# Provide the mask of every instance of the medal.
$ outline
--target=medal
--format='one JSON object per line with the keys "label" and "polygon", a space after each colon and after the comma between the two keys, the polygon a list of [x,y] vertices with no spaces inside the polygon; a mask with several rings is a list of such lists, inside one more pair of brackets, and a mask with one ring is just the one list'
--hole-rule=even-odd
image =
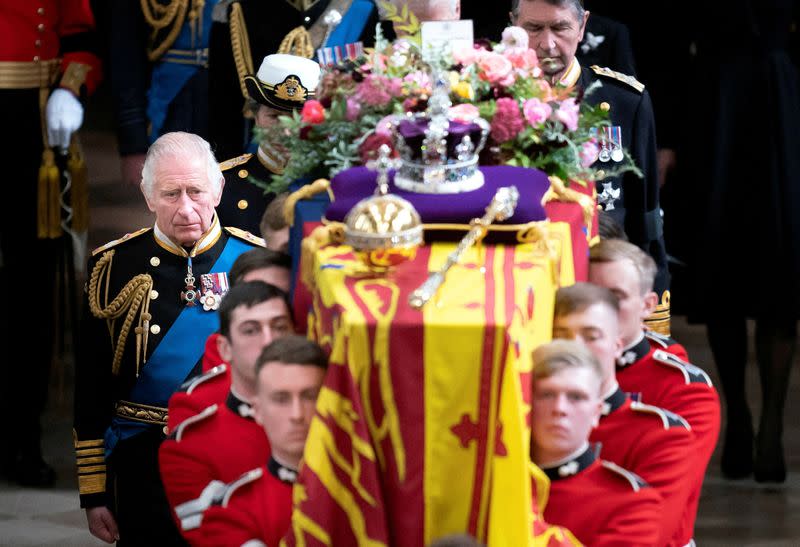
{"label": "medal", "polygon": [[204,311],[214,311],[218,309],[222,298],[228,291],[229,287],[228,280],[226,271],[219,273],[214,273],[204,274],[200,276],[200,282],[202,294],[200,301],[203,307]]}
{"label": "medal", "polygon": [[611,159],[611,154],[609,142],[610,138],[610,127],[602,127],[602,133],[599,140],[600,142],[600,150],[598,154],[598,159],[602,162],[607,162]]}
{"label": "medal", "polygon": [[191,257],[189,257],[187,265],[187,275],[185,279],[186,286],[181,293],[181,301],[184,302],[187,307],[195,306],[198,295],[198,291],[194,287],[195,278],[193,275]]}
{"label": "medal", "polygon": [[613,126],[610,128],[611,132],[611,138],[612,146],[611,159],[615,162],[621,162],[624,158],[624,154],[622,148],[621,130],[621,126]]}

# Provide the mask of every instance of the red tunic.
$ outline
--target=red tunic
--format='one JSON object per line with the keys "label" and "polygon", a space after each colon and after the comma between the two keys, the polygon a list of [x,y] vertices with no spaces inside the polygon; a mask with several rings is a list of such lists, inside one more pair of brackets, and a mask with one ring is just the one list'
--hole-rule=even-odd
{"label": "red tunic", "polygon": [[680,415],[690,424],[694,437],[692,470],[694,482],[694,489],[687,505],[688,518],[684,521],[689,528],[684,535],[692,536],[695,519],[706,468],[716,445],[720,427],[720,403],[718,394],[706,373],[701,369],[676,357],[682,348],[679,344],[669,344],[665,351],[659,343],[653,348],[647,338],[643,339],[627,352],[623,352],[623,359],[627,353],[630,364],[617,367],[617,379],[621,388],[643,402],[660,407]]}
{"label": "red tunic", "polygon": [[202,494],[207,485],[213,481],[223,484],[234,480],[246,471],[252,469],[269,458],[269,444],[264,430],[250,418],[242,416],[242,410],[246,413],[252,409],[231,394],[225,404],[212,405],[199,414],[189,418],[179,425],[161,445],[159,451],[159,465],[165,492],[185,538],[191,542],[196,538],[199,521],[192,525],[187,524],[192,516],[196,517],[203,512],[197,509],[198,505],[206,507],[213,501],[213,496],[203,498]]}
{"label": "red tunic", "polygon": [[550,492],[544,515],[546,522],[567,528],[585,545],[594,547],[651,546],[657,545],[661,529],[660,525],[662,504],[659,494],[633,473],[608,462],[595,459],[590,449],[579,457],[556,468],[542,468],[551,480]]}
{"label": "red tunic", "polygon": [[101,65],[91,38],[95,23],[88,0],[3,0],[0,4],[0,62],[26,62],[39,63],[62,57],[60,71],[62,75],[72,63],[81,63],[90,67],[84,81],[88,93],[92,93],[102,78]]}
{"label": "red tunic", "polygon": [[[267,546],[278,546],[281,539],[289,529],[292,513],[292,485],[291,476],[278,477],[280,471],[276,471],[274,460],[270,460],[270,465],[252,471],[228,486],[219,503],[209,508],[204,515],[200,538],[194,545],[214,547],[239,547],[252,540],[263,542]],[[295,472],[287,470],[290,475]]]}
{"label": "red tunic", "polygon": [[661,517],[661,539],[658,545],[682,547],[692,539],[691,530],[687,525],[686,505],[694,489],[691,452],[694,438],[686,422],[674,414],[659,408],[632,401],[620,390],[606,400],[608,412],[601,417],[599,426],[592,431],[589,442],[600,443],[600,456],[640,476],[661,495],[663,502]]}
{"label": "red tunic", "polygon": [[167,423],[168,431],[174,431],[176,427],[189,417],[196,415],[212,404],[224,404],[226,400],[231,387],[230,368],[228,364],[222,363],[198,376],[188,379],[170,398],[168,404],[168,418]]}
{"label": "red tunic", "polygon": [[202,371],[206,372],[212,368],[224,362],[218,350],[217,341],[220,335],[219,333],[213,333],[208,338],[205,345],[205,349],[202,361]]}

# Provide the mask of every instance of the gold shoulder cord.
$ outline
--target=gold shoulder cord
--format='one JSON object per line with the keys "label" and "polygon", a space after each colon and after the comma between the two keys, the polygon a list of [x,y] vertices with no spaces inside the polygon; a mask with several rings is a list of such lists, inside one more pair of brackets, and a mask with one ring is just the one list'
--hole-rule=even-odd
{"label": "gold shoulder cord", "polygon": [[171,27],[164,41],[159,45],[148,51],[148,59],[155,62],[172,46],[180,31],[187,13],[189,2],[192,1],[193,5],[192,11],[196,16],[198,9],[198,5],[204,4],[204,0],[172,0],[166,5],[161,4],[156,0],[139,0],[146,23],[153,29],[154,36],[160,30]]}
{"label": "gold shoulder cord", "polygon": [[[150,292],[154,284],[149,274],[141,274],[136,276],[125,285],[111,303],[108,303],[109,283],[114,250],[109,250],[103,254],[94,267],[91,273],[88,288],[88,297],[91,314],[97,318],[106,320],[114,351],[112,369],[113,375],[118,375],[125,346],[134,318],[138,315],[138,322],[135,328],[136,338],[136,374],[138,378],[140,366],[147,354],[150,314],[149,315]],[[115,321],[126,313],[116,344],[113,343]],[[104,307],[101,307],[99,285],[103,276],[105,278]]]}
{"label": "gold shoulder cord", "polygon": [[282,40],[277,53],[287,54],[291,54],[308,58],[312,58],[314,51],[310,34],[303,26],[298,26],[287,34]]}
{"label": "gold shoulder cord", "polygon": [[241,91],[246,100],[249,96],[244,81],[245,76],[255,73],[254,70],[250,45],[242,8],[238,2],[234,2],[231,6],[231,12],[229,21],[232,50]]}

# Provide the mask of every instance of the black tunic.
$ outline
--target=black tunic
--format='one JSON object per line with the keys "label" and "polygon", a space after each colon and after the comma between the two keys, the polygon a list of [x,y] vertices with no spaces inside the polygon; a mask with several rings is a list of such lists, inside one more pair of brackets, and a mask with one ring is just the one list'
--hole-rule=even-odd
{"label": "black tunic", "polygon": [[[669,276],[659,204],[659,190],[657,177],[655,123],[649,95],[646,90],[640,91],[614,78],[598,75],[592,68],[583,67],[579,85],[586,90],[595,80],[600,80],[603,86],[585,98],[591,105],[606,102],[611,106],[609,112],[612,125],[621,126],[623,147],[628,150],[645,178],[640,178],[632,173],[596,180],[598,194],[620,191],[618,198],[606,203],[605,210],[624,228],[629,240],[650,254],[659,266],[654,288],[659,295],[669,288]],[[603,164],[598,162],[594,166],[602,168]]]}
{"label": "black tunic", "polygon": [[222,198],[217,210],[222,225],[236,227],[247,231],[253,234],[260,234],[260,223],[266,208],[275,197],[274,193],[265,193],[263,189],[252,182],[254,180],[267,184],[271,181],[273,174],[259,159],[258,154],[248,154],[221,164],[225,181]]}

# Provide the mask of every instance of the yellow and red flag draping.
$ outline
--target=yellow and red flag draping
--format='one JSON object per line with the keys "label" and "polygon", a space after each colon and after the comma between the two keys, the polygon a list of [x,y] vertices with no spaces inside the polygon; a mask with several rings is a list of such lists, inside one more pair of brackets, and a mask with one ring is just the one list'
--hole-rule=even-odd
{"label": "yellow and red flag draping", "polygon": [[[571,200],[555,199],[545,202],[545,209],[548,219],[553,222],[565,222],[570,226],[575,274],[575,281],[586,281],[588,277],[588,259],[589,247],[593,245],[599,240],[598,231],[598,222],[595,184],[591,181],[572,181],[569,187],[569,191],[574,194],[582,203]],[[551,176],[551,186],[553,181]]]}
{"label": "yellow and red flag draping", "polygon": [[369,272],[346,245],[323,245],[313,253],[309,335],[330,352],[330,366],[309,434],[299,482],[295,485],[293,523],[284,543],[294,545],[421,546],[448,534],[465,532],[492,545],[578,545],[569,533],[545,524],[537,497],[546,496],[547,484],[544,474],[532,477],[528,461],[528,433],[530,350],[550,338],[554,289],[574,282],[570,226],[565,223],[546,223],[538,239],[515,246],[480,246],[470,249],[450,271],[438,294],[420,311],[408,306],[408,295],[425,280],[429,272],[440,268],[455,244],[438,243],[420,248],[416,258],[381,276]]}

